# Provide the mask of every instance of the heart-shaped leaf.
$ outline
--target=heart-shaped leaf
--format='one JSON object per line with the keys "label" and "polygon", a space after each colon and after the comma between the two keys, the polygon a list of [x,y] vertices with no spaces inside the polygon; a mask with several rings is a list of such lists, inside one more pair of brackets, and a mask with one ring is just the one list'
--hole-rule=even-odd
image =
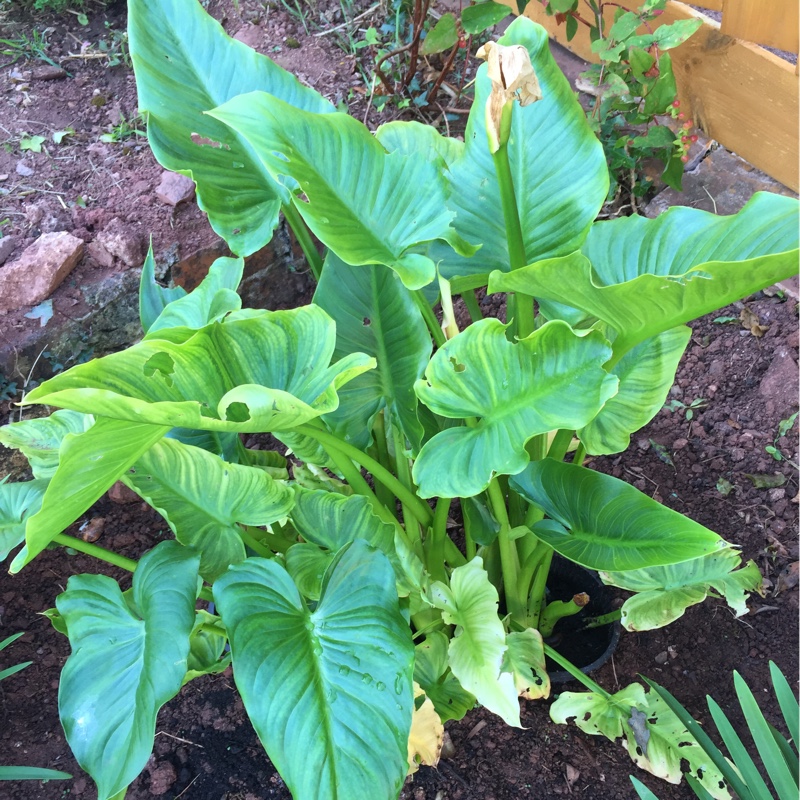
{"label": "heart-shaped leaf", "polygon": [[9,570],[14,575],[34,558],[60,533],[83,513],[111,487],[133,463],[168,431],[168,427],[137,422],[100,418],[84,433],[71,433],[64,437],[59,453],[58,468],[47,486],[38,512],[28,519],[25,531],[25,544],[11,563]]}
{"label": "heart-shaped leaf", "polygon": [[328,367],[335,344],[335,325],[323,310],[312,305],[287,311],[261,312],[228,318],[195,331],[184,328],[161,330],[157,338],[144,340],[126,350],[76,367],[41,384],[26,396],[25,403],[39,402],[112,417],[192,429],[231,432],[287,430],[334,409],[338,406],[337,387],[375,365],[371,358],[355,353]]}
{"label": "heart-shaped leaf", "polygon": [[548,459],[530,463],[524,472],[511,478],[510,485],[526,499],[542,508],[550,518],[537,523],[533,527],[534,534],[565,557],[589,568],[615,571],[632,570],[687,561],[717,551],[723,543],[719,536],[693,520],[660,504],[623,481],[579,466]]}
{"label": "heart-shaped leaf", "polygon": [[438,165],[424,159],[387,152],[362,123],[344,114],[322,115],[299,110],[271,95],[261,92],[237,97],[213,111],[213,116],[226,123],[249,140],[265,167],[277,181],[290,178],[298,183],[303,196],[292,198],[298,210],[317,237],[349,265],[383,264],[395,270],[408,288],[417,289],[433,281],[436,274],[433,260],[410,249],[441,238],[466,256],[476,251],[451,228],[454,214],[445,207],[446,186]]}
{"label": "heart-shaped leaf", "polygon": [[429,589],[428,598],[433,606],[442,610],[444,622],[457,626],[454,637],[450,641],[448,656],[450,668],[464,689],[473,694],[482,705],[505,720],[507,724],[520,727],[518,695],[511,672],[501,672],[507,647],[505,631],[498,614],[499,597],[496,590],[489,580],[480,557],[476,557],[465,565],[457,568],[452,573],[449,587],[440,582],[434,582]]}
{"label": "heart-shaped leaf", "polygon": [[189,637],[195,620],[198,556],[175,542],[162,542],[142,558],[133,577],[132,597],[123,594],[114,580],[103,575],[82,575],[70,577],[66,592],[57,597],[56,606],[66,622],[72,653],[63,668],[59,690],[59,713],[68,743],[79,764],[97,783],[99,800],[108,800],[124,790],[145,766],[153,747],[157,711],[179,692],[187,667]]}
{"label": "heart-shaped leaf", "polygon": [[493,474],[517,474],[530,460],[524,445],[532,436],[559,428],[580,428],[589,422],[616,391],[617,379],[602,370],[612,351],[603,336],[595,331],[579,337],[567,324],[559,321],[550,322],[516,344],[507,340],[505,326],[494,318],[477,322],[441,347],[431,360],[423,379],[414,386],[418,396],[433,412],[449,418],[481,418],[474,427],[449,428],[435,435],[422,449],[412,471],[421,496],[470,497],[486,489]]}
{"label": "heart-shaped leaf", "polygon": [[260,468],[229,463],[204,450],[165,438],[144,454],[124,477],[124,481],[165,518],[179,542],[200,553],[200,575],[211,583],[232,564],[244,560],[246,552],[238,530],[239,525],[268,525],[286,516],[294,502],[294,494],[288,486],[274,480]]}
{"label": "heart-shaped leaf", "polygon": [[0,482],[0,562],[4,561],[12,550],[25,539],[25,531],[28,519],[37,513],[40,507],[48,481],[41,479],[24,482],[10,483],[7,478]]}
{"label": "heart-shaped leaf", "polygon": [[214,596],[230,636],[236,683],[249,716],[269,756],[284,779],[295,800],[336,800],[346,797],[397,797],[407,771],[407,744],[413,708],[412,675],[414,651],[410,633],[398,606],[392,568],[385,556],[363,541],[355,541],[340,554],[327,574],[317,609],[310,611],[288,574],[277,562],[254,558],[233,567],[214,584]]}
{"label": "heart-shaped leaf", "polygon": [[663,627],[681,617],[687,608],[701,602],[714,591],[723,598],[739,617],[747,613],[746,598],[748,592],[759,592],[762,584],[761,572],[752,560],[740,569],[741,556],[729,547],[699,558],[677,564],[624,572],[609,572],[600,574],[604,582],[637,593],[626,600],[622,608],[622,624],[629,631],[642,631]]}
{"label": "heart-shaped leaf", "polygon": [[[520,16],[509,27],[498,43],[505,45],[522,44],[528,51],[542,91],[542,100],[525,107],[514,105],[508,151],[528,263],[569,253],[580,246],[606,198],[608,190],[608,171],[602,146],[590,127],[570,85],[550,53],[548,35],[544,28]],[[447,175],[451,192],[447,206],[456,212],[455,228],[466,240],[483,245],[477,258],[466,258],[441,245],[433,245],[429,251],[445,278],[510,270],[506,231],[495,167],[488,145],[484,108],[492,88],[484,64],[479,69],[475,87],[475,97],[464,138],[465,144],[462,157],[450,165]]]}
{"label": "heart-shaped leaf", "polygon": [[413,386],[423,373],[431,354],[431,340],[424,320],[410,293],[393,272],[381,266],[349,266],[329,252],[313,301],[322,307],[336,323],[336,345],[334,360],[356,352],[366,353],[376,359],[377,367],[353,380],[339,394],[339,408],[325,417],[327,424],[339,435],[363,450],[370,444],[373,418],[386,407],[417,452],[421,444],[423,429],[415,413],[418,403]]}
{"label": "heart-shaped leaf", "polygon": [[289,201],[287,190],[274,182],[243,137],[205,113],[239,94],[260,90],[269,92],[296,106],[319,113],[335,112],[334,107],[315,91],[307,87],[268,58],[228,36],[218,22],[208,15],[196,0],[131,0],[128,15],[130,49],[137,81],[139,110],[148,114],[148,141],[158,161],[166,168],[189,176],[196,182],[198,204],[207,214],[214,230],[227,241],[233,252],[246,257],[263,247],[272,237],[281,203]]}

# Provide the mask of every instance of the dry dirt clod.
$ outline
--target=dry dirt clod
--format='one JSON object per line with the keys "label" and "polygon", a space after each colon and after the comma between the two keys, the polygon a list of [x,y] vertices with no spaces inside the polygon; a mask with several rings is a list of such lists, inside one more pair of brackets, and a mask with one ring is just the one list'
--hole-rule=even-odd
{"label": "dry dirt clod", "polygon": [[120,505],[125,505],[134,503],[139,501],[139,496],[121,481],[117,481],[108,491],[107,496],[114,503]]}
{"label": "dry dirt clod", "polygon": [[168,172],[163,172],[160,183],[156,190],[156,195],[161,202],[173,206],[177,206],[182,203],[187,202],[193,199],[195,192],[195,184],[190,178],[176,173]]}
{"label": "dry dirt clod", "polygon": [[102,232],[97,235],[96,240],[110,255],[118,259],[127,267],[134,267],[141,266],[143,260],[142,243],[141,237],[137,231],[124,223],[118,218],[113,218]]}

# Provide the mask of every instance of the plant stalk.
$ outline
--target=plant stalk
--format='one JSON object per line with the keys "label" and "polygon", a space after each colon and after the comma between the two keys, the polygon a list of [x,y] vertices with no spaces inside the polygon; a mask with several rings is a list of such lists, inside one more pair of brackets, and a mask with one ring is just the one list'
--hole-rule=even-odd
{"label": "plant stalk", "polygon": [[524,603],[517,591],[518,584],[519,564],[518,554],[514,542],[510,537],[511,527],[507,512],[503,495],[496,477],[491,480],[488,489],[488,496],[494,515],[500,523],[500,529],[497,540],[499,546],[505,599],[508,612],[516,619],[523,619],[525,610]]}
{"label": "plant stalk", "polygon": [[127,558],[97,545],[63,534],[57,534],[51,541],[61,545],[98,559],[127,571],[134,572],[138,566],[138,562]]}
{"label": "plant stalk", "polygon": [[316,248],[306,223],[292,202],[282,206],[283,214],[304,254],[307,262],[317,282],[319,282],[323,266],[323,261]]}
{"label": "plant stalk", "polygon": [[431,575],[438,580],[446,580],[446,574],[444,566],[445,558],[445,542],[447,538],[446,526],[451,502],[451,498],[440,497],[437,501],[434,514],[433,524],[430,530],[428,541],[426,565]]}
{"label": "plant stalk", "polygon": [[[391,462],[387,446],[386,431],[384,412],[382,410],[375,418],[373,425],[373,435],[375,443],[375,452],[378,460],[385,469],[391,472]],[[391,511],[394,509],[394,497],[381,481],[375,480],[375,492],[381,503]]]}
{"label": "plant stalk", "polygon": [[537,569],[533,581],[529,596],[528,607],[528,616],[534,628],[539,629],[541,615],[545,605],[545,601],[546,583],[549,573],[554,551],[549,545],[543,545],[546,549]]}
{"label": "plant stalk", "polygon": [[432,337],[437,347],[442,347],[447,341],[445,334],[442,330],[434,312],[421,290],[416,290],[410,293],[414,301],[420,311]]}
{"label": "plant stalk", "polygon": [[[395,462],[398,478],[408,491],[413,493],[413,483],[408,461],[404,453],[405,445],[404,437],[398,426],[391,424],[395,454]],[[401,500],[401,505],[403,516],[403,520],[408,538],[413,542],[422,542],[422,530],[419,522],[412,512]]]}
{"label": "plant stalk", "polygon": [[612,700],[612,695],[585,674],[578,668],[547,644],[544,644],[544,652],[551,660],[555,662],[590,690],[598,694],[608,701]]}
{"label": "plant stalk", "polygon": [[461,295],[471,319],[473,322],[477,322],[483,318],[483,316],[474,289],[467,289],[462,292]]}

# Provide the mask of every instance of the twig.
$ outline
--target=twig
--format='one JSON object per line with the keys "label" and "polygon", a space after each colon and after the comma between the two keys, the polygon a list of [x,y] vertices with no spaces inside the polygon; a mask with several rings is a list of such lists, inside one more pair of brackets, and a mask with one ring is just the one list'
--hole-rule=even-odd
{"label": "twig", "polygon": [[458,41],[454,46],[436,81],[427,94],[426,99],[429,104],[433,104],[440,88],[451,68],[459,49]]}
{"label": "twig", "polygon": [[378,2],[362,13],[351,20],[342,23],[332,28],[314,34],[315,37],[323,37],[331,34],[363,19],[379,8],[382,4]]}
{"label": "twig", "polygon": [[154,735],[164,735],[177,741],[195,746],[204,749],[203,745],[198,744],[189,740],[173,735],[162,730],[163,731],[159,731]]}
{"label": "twig", "polygon": [[185,794],[192,785],[196,782],[200,775],[196,775],[183,791],[176,796],[175,800],[179,800],[180,797]]}

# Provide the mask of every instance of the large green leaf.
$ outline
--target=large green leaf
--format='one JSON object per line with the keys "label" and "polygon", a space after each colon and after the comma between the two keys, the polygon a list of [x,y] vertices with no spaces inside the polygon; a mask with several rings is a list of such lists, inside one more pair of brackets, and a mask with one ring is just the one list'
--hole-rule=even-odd
{"label": "large green leaf", "polygon": [[648,423],[662,408],[672,386],[680,359],[691,337],[691,328],[680,326],[663,332],[643,342],[628,352],[613,368],[613,372],[619,379],[619,392],[608,400],[597,416],[586,426],[577,432],[588,454],[596,455],[617,453],[626,450],[630,443],[630,435]]}
{"label": "large green leaf", "polygon": [[[499,42],[504,45],[520,44],[527,48],[542,91],[543,99],[526,107],[514,105],[508,151],[528,262],[566,254],[578,248],[605,200],[608,190],[608,172],[602,146],[592,131],[570,85],[550,53],[547,31],[521,16],[513,22]],[[464,258],[441,246],[433,246],[428,254],[438,262],[441,258],[440,270],[446,278],[510,269],[506,232],[494,162],[489,151],[485,120],[485,106],[492,86],[484,64],[479,70],[475,88],[475,97],[465,135],[465,145],[462,157],[451,164],[448,178],[452,192],[447,205],[456,212],[455,228],[468,240],[483,246],[476,258]]]}
{"label": "large green leaf", "polygon": [[148,114],[148,138],[156,158],[166,168],[189,176],[196,182],[198,205],[207,212],[213,228],[238,255],[246,256],[262,248],[272,237],[281,203],[288,200],[287,190],[274,182],[243,137],[205,113],[237,95],[258,90],[269,92],[296,106],[319,113],[334,112],[334,106],[266,57],[227,36],[220,24],[207,14],[196,0],[130,0],[128,23],[131,55],[137,80],[139,110]]}
{"label": "large green leaf", "polygon": [[457,626],[449,646],[448,657],[451,670],[463,688],[474,696],[485,707],[505,720],[507,724],[520,727],[518,694],[512,672],[501,672],[507,648],[505,629],[498,615],[499,594],[488,578],[481,557],[476,557],[465,565],[457,568],[452,573],[449,587],[441,582],[433,582],[428,591],[428,600],[443,612],[443,619],[448,624]]}
{"label": "large green leaf", "polygon": [[741,557],[734,549],[726,548],[700,558],[676,564],[625,572],[607,572],[600,574],[604,582],[636,593],[623,603],[621,622],[626,629],[632,631],[649,630],[665,626],[682,616],[687,608],[703,601],[708,596],[722,596],[739,617],[747,612],[746,600],[748,592],[761,590],[762,575],[753,560],[740,569]]}
{"label": "large green leaf", "polygon": [[468,34],[476,35],[495,25],[512,13],[510,8],[506,5],[496,3],[490,0],[465,7],[462,11],[462,22],[464,29]]}
{"label": "large green leaf", "polygon": [[59,467],[47,486],[40,510],[28,519],[25,534],[25,544],[11,563],[9,570],[14,575],[35,557],[60,533],[83,513],[107,491],[133,463],[168,431],[168,427],[137,422],[101,418],[87,431],[79,434],[71,433],[64,438],[59,453]]}
{"label": "large green leaf", "polygon": [[640,684],[631,684],[613,695],[605,696],[592,692],[563,692],[551,706],[550,715],[555,723],[565,724],[573,718],[576,725],[589,735],[602,735],[613,741],[622,738],[632,760],[641,768],[674,784],[680,783],[683,773],[680,762],[685,759],[689,766],[688,774],[692,775],[712,797],[718,800],[730,800],[730,796],[719,772],[708,755],[659,696],[653,692],[646,693]]}
{"label": "large green leaf", "polygon": [[722,217],[692,208],[674,207],[655,219],[634,216],[595,223],[581,251],[562,262],[533,263],[506,276],[492,276],[491,290],[520,291],[578,308],[612,325],[620,333],[613,346],[619,355],[652,336],[722,307],[749,294],[796,273],[798,260],[798,202],[793,198],[758,192],[738,214]]}
{"label": "large green leaf", "polygon": [[254,558],[233,567],[214,584],[215,599],[230,636],[235,680],[249,716],[270,757],[296,800],[343,800],[347,798],[393,798],[398,795],[407,771],[407,742],[413,706],[412,676],[414,652],[410,632],[399,609],[391,566],[384,556],[365,542],[356,540],[337,558],[326,577],[317,610],[311,612],[286,571],[277,562]]}
{"label": "large green leaf", "polygon": [[407,596],[412,589],[420,590],[423,568],[419,559],[412,551],[396,527],[383,521],[376,515],[366,497],[359,495],[348,496],[323,490],[311,491],[297,487],[295,491],[296,501],[291,513],[292,522],[300,535],[307,541],[324,548],[333,554],[356,539],[364,540],[384,553],[394,567],[399,593]]}
{"label": "large green leaf", "polygon": [[26,527],[28,519],[37,513],[40,507],[48,481],[41,479],[24,482],[10,483],[7,478],[0,482],[0,562],[4,561],[12,550],[24,540]]}
{"label": "large green leaf", "polygon": [[568,559],[593,569],[620,571],[678,563],[717,551],[723,543],[719,536],[698,523],[662,505],[623,481],[576,465],[545,459],[530,464],[524,472],[511,478],[510,485],[526,499],[542,508],[550,518],[537,523],[533,527],[534,534]]}
{"label": "large green leaf", "polygon": [[414,466],[414,478],[421,496],[470,497],[487,488],[493,474],[517,474],[530,460],[524,445],[532,436],[559,428],[575,429],[586,425],[616,391],[617,379],[603,371],[602,364],[609,359],[612,350],[602,335],[595,331],[581,337],[562,321],[550,322],[516,344],[507,340],[505,326],[494,318],[473,324],[438,350],[426,370],[425,377],[414,386],[418,396],[433,412],[449,418],[481,418],[475,426],[444,429],[425,444]]}
{"label": "large green leaf", "polygon": [[159,338],[157,332],[166,328],[183,327],[193,329],[199,329],[231,312],[241,309],[241,299],[236,290],[242,278],[244,267],[244,259],[217,258],[210,267],[208,273],[193,291],[170,301],[146,330],[147,338]]}
{"label": "large green leaf", "polygon": [[274,179],[290,178],[297,182],[304,195],[292,199],[303,218],[318,238],[344,261],[351,265],[383,264],[395,270],[408,288],[417,289],[433,281],[436,274],[433,260],[411,250],[415,245],[441,239],[468,256],[476,251],[451,228],[454,214],[445,207],[446,185],[439,166],[425,159],[387,152],[362,123],[344,114],[320,115],[297,109],[273,96],[260,92],[237,97],[214,110],[213,115],[247,138]]}
{"label": "large green leaf", "polygon": [[423,429],[416,415],[417,401],[413,386],[422,375],[430,357],[432,348],[430,336],[423,318],[410,293],[393,272],[381,266],[349,266],[329,252],[314,299],[336,322],[336,346],[334,360],[355,352],[366,353],[376,359],[377,367],[353,380],[339,393],[339,409],[326,416],[326,422],[339,435],[359,448],[365,449],[371,441],[371,429],[375,417],[383,408],[388,408],[393,421],[397,421],[416,452],[421,445]]}
{"label": "large green leaf", "polygon": [[379,126],[375,133],[376,138],[389,153],[398,152],[406,156],[420,157],[439,163],[446,168],[463,154],[464,143],[457,139],[441,135],[434,126],[414,121],[393,121]]}
{"label": "large green leaf", "polygon": [[414,679],[433,703],[436,711],[443,723],[452,720],[461,720],[475,705],[475,697],[463,688],[449,667],[448,654],[449,641],[447,635],[439,630],[426,635],[426,639],[415,647]]}
{"label": "large green leaf", "polygon": [[0,427],[0,443],[6,447],[19,450],[27,458],[35,479],[49,479],[55,474],[59,460],[59,449],[65,436],[71,433],[77,434],[85,432],[94,422],[88,415],[66,410],[53,412],[50,416],[25,420]]}
{"label": "large green leaf", "polygon": [[229,463],[202,449],[164,438],[144,454],[122,479],[165,518],[179,542],[197,551],[200,556],[200,574],[211,583],[232,564],[243,561],[246,555],[244,546],[238,532],[239,525],[267,525],[285,517],[294,503],[294,495],[290,487],[274,480],[260,468]]}
{"label": "large green leaf", "polygon": [[108,800],[126,788],[145,766],[153,747],[157,711],[178,692],[188,667],[189,637],[195,620],[198,556],[175,542],[162,542],[142,558],[133,577],[132,593],[123,595],[115,581],[103,575],[82,575],[70,577],[66,591],[56,599],[57,608],[66,623],[72,651],[63,669],[59,690],[59,712],[65,734],[76,760],[97,784],[99,800]]}
{"label": "large green leaf", "polygon": [[145,340],[121,352],[76,367],[41,384],[26,396],[25,403],[39,402],[112,417],[192,429],[232,432],[287,430],[338,407],[337,387],[374,365],[373,360],[355,353],[328,367],[335,345],[335,324],[319,307],[311,305],[287,311],[263,312],[213,323],[195,332],[185,328],[161,330],[157,338]]}

